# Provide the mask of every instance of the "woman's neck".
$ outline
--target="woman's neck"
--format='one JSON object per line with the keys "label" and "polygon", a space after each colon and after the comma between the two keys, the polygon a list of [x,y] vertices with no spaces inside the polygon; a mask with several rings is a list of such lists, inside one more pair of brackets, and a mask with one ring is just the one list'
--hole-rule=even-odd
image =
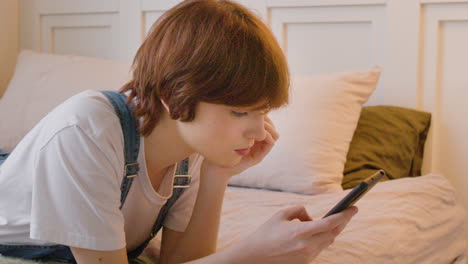
{"label": "woman's neck", "polygon": [[170,166],[186,158],[195,152],[183,141],[177,130],[176,121],[172,119],[164,112],[162,117],[151,133],[151,134],[144,138],[145,159],[148,167],[154,172],[157,173],[164,171]]}

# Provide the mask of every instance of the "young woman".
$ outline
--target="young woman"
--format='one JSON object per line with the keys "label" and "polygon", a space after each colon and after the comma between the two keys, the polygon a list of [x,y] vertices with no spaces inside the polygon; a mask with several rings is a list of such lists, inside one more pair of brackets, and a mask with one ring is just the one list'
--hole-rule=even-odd
{"label": "young woman", "polygon": [[232,247],[216,253],[216,243],[223,197],[229,178],[260,162],[270,151],[279,135],[267,113],[288,103],[289,76],[285,58],[271,33],[261,21],[245,8],[228,0],[192,0],[183,2],[166,12],[154,25],[135,57],[133,67],[133,79],[120,90],[121,94],[86,91],[72,97],[53,110],[28,133],[0,168],[0,254],[22,258],[84,263],[120,263],[137,262],[137,257],[162,225],[161,263],[307,263],[332,243],[357,211],[355,207],[327,218],[313,221],[301,205],[281,210],[250,236]]}

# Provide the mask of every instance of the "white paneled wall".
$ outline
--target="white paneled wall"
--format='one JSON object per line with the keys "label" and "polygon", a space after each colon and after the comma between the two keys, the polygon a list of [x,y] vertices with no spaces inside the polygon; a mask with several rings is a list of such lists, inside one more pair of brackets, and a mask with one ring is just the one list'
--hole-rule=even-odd
{"label": "white paneled wall", "polygon": [[[351,5],[347,3],[340,4],[337,2],[333,5],[324,5],[310,2],[306,4],[304,0],[297,6],[286,6],[289,1],[276,1],[269,9],[269,18],[272,30],[277,37],[288,58],[291,72],[301,74],[317,74],[357,68],[365,68],[371,65],[379,64],[385,67],[385,62],[384,58],[387,33],[385,6],[380,3],[376,3],[363,5],[359,4]],[[383,89],[379,88],[373,96],[372,101],[382,96]],[[383,86],[385,77],[382,76],[379,87]]]}
{"label": "white paneled wall", "polygon": [[[108,12],[97,14],[93,13],[73,14],[52,14],[41,16],[41,46],[42,50],[49,53],[66,54],[77,54],[85,56],[108,58],[113,58],[118,57],[119,51],[115,43],[119,43],[119,15],[115,12]],[[81,41],[87,39],[93,41]]]}
{"label": "white paneled wall", "polygon": [[[292,74],[317,74],[371,66],[378,63],[384,70],[379,86],[367,105],[386,104],[415,108],[433,113],[433,123],[427,144],[423,172],[436,171],[444,173],[457,189],[467,208],[468,202],[468,134],[468,43],[468,0],[238,0],[255,11],[271,28],[287,56]],[[21,47],[55,53],[85,55],[127,61],[131,61],[139,45],[154,21],[166,10],[181,1],[177,0],[21,0]]]}

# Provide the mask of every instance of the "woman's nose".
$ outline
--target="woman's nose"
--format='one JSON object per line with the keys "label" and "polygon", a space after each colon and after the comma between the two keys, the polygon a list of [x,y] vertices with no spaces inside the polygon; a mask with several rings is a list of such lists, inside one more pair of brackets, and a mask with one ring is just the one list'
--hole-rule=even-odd
{"label": "woman's nose", "polygon": [[266,137],[266,133],[267,133],[264,126],[264,118],[263,116],[259,118],[259,119],[252,123],[247,132],[246,138],[253,139],[257,141],[263,141]]}

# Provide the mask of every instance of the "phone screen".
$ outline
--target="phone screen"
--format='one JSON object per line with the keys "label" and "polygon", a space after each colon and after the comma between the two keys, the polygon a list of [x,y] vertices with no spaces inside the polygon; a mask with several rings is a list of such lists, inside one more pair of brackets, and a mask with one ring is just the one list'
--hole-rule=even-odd
{"label": "phone screen", "polygon": [[371,175],[363,181],[358,185],[353,188],[345,197],[330,210],[323,218],[325,218],[329,216],[340,212],[355,204],[360,198],[364,196],[364,194],[368,192],[378,181],[386,175],[385,171],[380,170],[375,173]]}

